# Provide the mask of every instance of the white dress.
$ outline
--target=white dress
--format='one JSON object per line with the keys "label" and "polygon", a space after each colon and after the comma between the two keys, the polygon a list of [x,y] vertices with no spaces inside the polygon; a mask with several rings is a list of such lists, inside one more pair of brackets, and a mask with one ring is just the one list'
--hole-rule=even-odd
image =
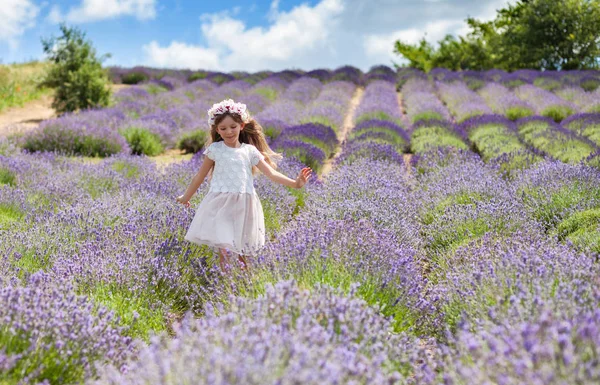
{"label": "white dress", "polygon": [[202,154],[215,162],[209,191],[199,205],[185,237],[190,242],[201,245],[207,245],[217,249],[224,248],[238,254],[247,255],[256,255],[257,250],[265,244],[265,230],[263,209],[260,201],[254,189],[252,169],[264,157],[255,146],[243,143],[237,148],[231,148],[221,141],[212,143]]}

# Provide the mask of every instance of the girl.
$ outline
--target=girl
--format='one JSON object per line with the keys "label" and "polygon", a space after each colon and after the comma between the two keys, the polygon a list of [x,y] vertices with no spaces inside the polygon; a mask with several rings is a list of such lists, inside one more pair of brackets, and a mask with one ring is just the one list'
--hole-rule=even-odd
{"label": "girl", "polygon": [[183,195],[176,200],[189,208],[189,201],[210,172],[210,189],[200,204],[185,236],[186,240],[200,245],[204,244],[219,249],[219,265],[224,272],[229,262],[227,250],[236,253],[243,268],[247,267],[246,255],[253,255],[265,242],[265,230],[262,206],[253,186],[253,176],[257,169],[273,181],[292,188],[302,188],[313,171],[308,167],[303,168],[295,180],[289,178],[275,170],[276,165],[273,161],[281,156],[272,151],[267,143],[261,127],[248,113],[246,105],[228,99],[214,105],[208,112],[210,129],[210,137],[202,165]]}

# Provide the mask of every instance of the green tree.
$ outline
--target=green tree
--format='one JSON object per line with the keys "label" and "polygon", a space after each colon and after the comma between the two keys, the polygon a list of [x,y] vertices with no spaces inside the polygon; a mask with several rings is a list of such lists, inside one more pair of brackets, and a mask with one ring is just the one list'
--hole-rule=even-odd
{"label": "green tree", "polygon": [[522,0],[499,13],[498,28],[502,28],[500,43],[504,48],[501,57],[502,62],[511,69],[530,68],[555,70],[560,69],[575,69],[598,68],[600,55],[600,0],[564,0],[560,1],[544,0]]}
{"label": "green tree", "polygon": [[598,68],[600,64],[600,0],[520,0],[515,3],[497,11],[496,17],[493,21],[483,22],[473,18],[466,19],[470,32],[465,36],[456,38],[450,35],[439,41],[437,49],[423,39],[415,46],[398,41],[394,44],[394,52],[409,60],[408,65],[427,71],[432,68],[441,67],[456,70],[483,70],[493,68],[512,70],[524,68],[553,70],[560,69],[579,69]]}
{"label": "green tree", "polygon": [[76,28],[61,24],[60,29],[63,35],[58,38],[42,39],[42,43],[44,51],[52,65],[44,80],[44,84],[55,89],[54,99],[52,105],[58,113],[68,112],[97,107],[103,107],[109,104],[111,92],[109,86],[109,79],[107,71],[103,69],[101,63],[109,54],[97,59],[95,50],[92,46],[91,42],[85,39],[85,33]]}

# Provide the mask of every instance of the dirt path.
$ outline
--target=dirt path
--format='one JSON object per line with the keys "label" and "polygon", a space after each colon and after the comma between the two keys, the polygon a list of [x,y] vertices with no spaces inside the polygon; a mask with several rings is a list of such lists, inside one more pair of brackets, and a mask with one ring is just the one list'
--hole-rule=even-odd
{"label": "dirt path", "polygon": [[[411,134],[410,125],[406,110],[404,105],[402,96],[401,92],[397,92],[397,99],[398,105],[402,114],[403,128],[407,131],[409,135]],[[410,164],[413,154],[407,153],[403,155],[403,161],[406,166],[406,170],[409,177],[411,176],[411,172],[412,170]]]}
{"label": "dirt path", "polygon": [[[0,137],[5,137],[14,134],[21,134],[27,132],[36,127],[43,121],[57,117],[55,110],[51,107],[52,101],[52,94],[46,94],[40,98],[27,103],[22,107],[11,107],[0,113]],[[117,84],[112,84],[110,89],[114,92],[124,88],[130,87],[129,85]]]}
{"label": "dirt path", "polygon": [[43,95],[40,99],[34,100],[27,103],[22,107],[11,107],[0,114],[0,136],[6,136],[17,133],[24,133],[38,126],[41,121],[55,117],[57,115],[52,107],[51,109],[52,95]]}
{"label": "dirt path", "polygon": [[[348,134],[354,126],[353,121],[354,113],[360,102],[362,98],[364,92],[364,88],[358,87],[355,92],[350,102],[348,111],[344,119],[343,123],[342,128],[338,133],[338,139],[341,144],[346,139]],[[321,178],[325,177],[331,170],[334,162],[340,155],[342,150],[341,146],[340,146],[334,156],[326,160],[323,167],[321,171]]]}

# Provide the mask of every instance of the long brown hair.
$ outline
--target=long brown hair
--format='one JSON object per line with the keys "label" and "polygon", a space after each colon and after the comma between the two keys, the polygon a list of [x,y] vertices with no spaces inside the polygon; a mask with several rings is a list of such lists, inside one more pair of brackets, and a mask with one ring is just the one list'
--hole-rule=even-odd
{"label": "long brown hair", "polygon": [[[282,159],[281,154],[274,152],[269,146],[261,126],[253,117],[249,122],[244,125],[239,135],[239,142],[254,145],[265,158],[265,162],[275,169],[277,168],[276,160]],[[217,128],[220,123],[226,116],[230,116],[235,121],[240,124],[245,124],[239,114],[228,112],[216,116],[215,121],[210,130],[210,136],[205,146],[208,147],[211,143],[216,142],[223,141],[223,139],[218,132]],[[252,172],[255,174],[259,171],[254,165]]]}

